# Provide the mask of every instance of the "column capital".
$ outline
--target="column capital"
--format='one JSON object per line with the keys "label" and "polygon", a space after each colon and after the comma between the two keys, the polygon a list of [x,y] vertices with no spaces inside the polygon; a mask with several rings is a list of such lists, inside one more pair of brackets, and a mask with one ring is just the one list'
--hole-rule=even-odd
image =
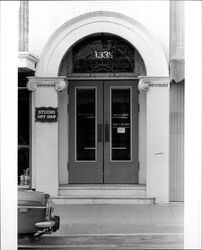
{"label": "column capital", "polygon": [[138,89],[142,92],[146,92],[148,91],[150,87],[169,87],[169,76],[165,77],[167,76],[158,77],[160,76],[157,77],[151,76],[139,76],[138,78],[140,79],[138,85]]}
{"label": "column capital", "polygon": [[57,90],[56,91],[60,92],[64,91],[67,87],[68,86],[68,82],[66,78],[67,77],[58,76],[60,77],[26,77],[28,78],[27,89],[31,91],[35,91],[37,87],[53,87]]}

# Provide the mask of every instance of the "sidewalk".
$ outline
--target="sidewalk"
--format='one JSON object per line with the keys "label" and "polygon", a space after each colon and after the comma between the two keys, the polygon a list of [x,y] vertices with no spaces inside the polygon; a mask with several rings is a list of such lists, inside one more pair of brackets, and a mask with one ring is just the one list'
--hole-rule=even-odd
{"label": "sidewalk", "polygon": [[59,235],[66,234],[76,235],[83,234],[109,235],[118,234],[122,235],[131,234],[146,234],[144,235],[153,234],[174,234],[183,233],[184,227],[183,223],[184,219],[184,203],[171,203],[164,205],[155,204],[149,205],[99,205],[54,205],[55,211],[54,209],[55,214],[60,216],[60,229],[55,234]]}
{"label": "sidewalk", "polygon": [[61,221],[60,228],[56,233],[44,235],[37,239],[27,238],[18,239],[18,250],[26,250],[30,249],[34,250],[49,249],[59,250],[63,249],[68,250],[107,250],[146,249],[183,249],[183,203],[173,203],[165,205],[97,205],[54,205],[55,209],[55,215],[59,215]]}

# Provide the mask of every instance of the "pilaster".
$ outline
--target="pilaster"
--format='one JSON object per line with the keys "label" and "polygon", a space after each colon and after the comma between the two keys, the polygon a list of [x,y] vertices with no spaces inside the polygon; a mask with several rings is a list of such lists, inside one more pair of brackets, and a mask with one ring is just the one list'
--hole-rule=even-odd
{"label": "pilaster", "polygon": [[169,202],[169,77],[139,77],[140,79],[138,89],[146,94],[146,157],[147,161],[146,163],[147,167],[146,176],[147,194],[156,197],[157,203],[165,203]]}
{"label": "pilaster", "polygon": [[[53,77],[49,78],[43,77],[29,77],[27,87],[32,93],[32,140],[31,144],[32,148],[32,187],[39,191],[47,192],[51,195],[57,195],[58,193],[58,136],[58,119],[57,115],[58,111],[58,101],[60,93],[66,89],[67,83],[64,77]],[[57,116],[53,118],[47,114],[50,114],[51,110],[54,110],[54,115]],[[42,116],[38,115],[42,113]],[[40,113],[38,113],[40,109]]]}
{"label": "pilaster", "polygon": [[20,52],[24,51],[28,51],[29,49],[29,1],[20,1],[19,18],[19,36],[18,49]]}

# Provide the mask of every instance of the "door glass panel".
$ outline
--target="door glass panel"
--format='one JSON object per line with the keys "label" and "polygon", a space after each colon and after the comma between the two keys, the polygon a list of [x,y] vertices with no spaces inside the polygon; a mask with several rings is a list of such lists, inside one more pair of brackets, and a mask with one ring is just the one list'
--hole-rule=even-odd
{"label": "door glass panel", "polygon": [[94,88],[77,88],[76,91],[76,160],[79,161],[95,161],[96,159],[96,104],[96,89]]}
{"label": "door glass panel", "polygon": [[131,160],[131,123],[130,92],[130,88],[126,89],[122,89],[112,88],[111,91],[111,103],[112,101],[111,108],[111,141],[111,160],[118,161],[127,161]]}

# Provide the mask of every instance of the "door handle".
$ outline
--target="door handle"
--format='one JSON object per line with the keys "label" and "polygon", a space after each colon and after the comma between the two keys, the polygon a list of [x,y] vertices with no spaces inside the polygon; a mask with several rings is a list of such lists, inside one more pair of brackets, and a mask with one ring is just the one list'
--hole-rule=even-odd
{"label": "door handle", "polygon": [[97,139],[99,143],[102,142],[103,138],[103,133],[102,124],[98,124],[98,139]]}
{"label": "door handle", "polygon": [[105,123],[105,142],[109,142],[110,138],[109,129],[109,124],[106,120]]}

